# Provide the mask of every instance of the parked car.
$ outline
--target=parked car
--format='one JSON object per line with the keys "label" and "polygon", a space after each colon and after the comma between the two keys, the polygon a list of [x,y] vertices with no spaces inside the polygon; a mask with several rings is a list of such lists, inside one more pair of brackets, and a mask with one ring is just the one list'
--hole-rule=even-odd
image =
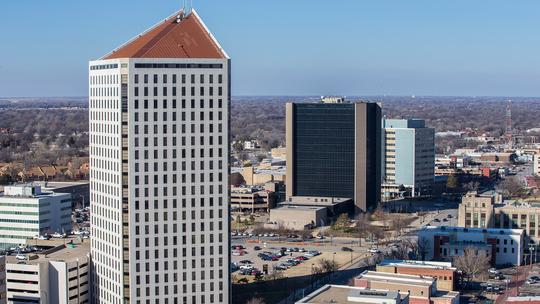
{"label": "parked car", "polygon": [[371,253],[377,254],[382,252],[378,249],[376,248],[375,248],[370,248],[368,251]]}
{"label": "parked car", "polygon": [[253,266],[248,264],[249,265],[240,265],[239,268],[242,269],[246,269],[250,270],[254,268]]}
{"label": "parked car", "polygon": [[26,255],[18,254],[16,256],[17,261],[18,260],[27,260],[27,256]]}

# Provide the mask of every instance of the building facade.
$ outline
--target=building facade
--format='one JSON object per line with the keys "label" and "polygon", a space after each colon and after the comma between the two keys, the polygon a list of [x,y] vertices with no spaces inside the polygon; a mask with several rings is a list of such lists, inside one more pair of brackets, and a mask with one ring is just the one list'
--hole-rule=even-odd
{"label": "building facade", "polygon": [[537,244],[540,242],[540,202],[534,201],[525,201],[503,200],[501,195],[495,192],[490,191],[480,194],[473,192],[467,193],[462,199],[459,209],[458,222],[459,226],[464,227],[492,228],[515,229],[522,229],[530,240]]}
{"label": "building facade", "polygon": [[31,239],[39,235],[51,234],[56,232],[61,233],[69,233],[71,230],[71,195],[67,193],[62,193],[42,192],[40,186],[29,184],[25,185],[6,186],[3,193],[0,197],[0,249],[7,249],[19,245],[26,244],[28,239]]}
{"label": "building facade", "polygon": [[422,260],[452,261],[454,257],[463,255],[465,250],[473,248],[478,256],[484,256],[490,259],[492,265],[521,265],[523,260],[523,244],[525,244],[525,239],[523,230],[517,229],[490,229],[437,226],[426,226],[418,232],[419,244],[421,248]]}
{"label": "building facade", "polygon": [[47,303],[70,304],[85,304],[90,303],[91,296],[90,292],[91,268],[88,242],[83,244],[75,244],[63,245],[46,250],[38,254],[29,255],[25,261],[9,255],[6,259],[6,282],[8,303]]}
{"label": "building facade", "polygon": [[381,177],[381,107],[375,103],[340,103],[307,103],[303,104],[287,103],[286,108],[286,137],[287,159],[286,185],[287,197],[294,196],[310,196],[352,198],[357,209],[363,211],[374,209],[380,201]]}
{"label": "building facade", "polygon": [[[383,178],[384,184],[403,186],[412,197],[432,194],[431,193],[434,181],[435,153],[435,132],[433,128],[426,128],[424,120],[414,119],[385,119],[383,122],[384,134],[384,157]],[[395,193],[382,193],[387,197],[391,197]]]}
{"label": "building facade", "polygon": [[354,286],[374,290],[383,290],[397,292],[402,292],[407,294],[409,298],[409,303],[426,304],[455,304],[459,303],[459,292],[451,291],[442,291],[437,289],[436,278],[422,275],[415,275],[370,271],[366,270],[360,275],[354,278]]}
{"label": "building facade", "polygon": [[94,272],[93,291],[95,303],[131,304],[156,303],[229,303],[230,278],[228,179],[230,79],[230,59],[194,10],[174,14],[100,59],[89,63],[90,141],[90,166],[92,255]]}
{"label": "building facade", "polygon": [[409,260],[385,260],[376,266],[376,272],[382,272],[411,275],[428,276],[436,279],[436,284],[437,290],[448,291],[452,291],[456,290],[457,277],[457,268],[453,267],[451,262],[438,262]]}
{"label": "building facade", "polygon": [[243,186],[239,187],[231,187],[230,202],[231,208],[243,211],[247,211],[253,213],[257,211],[264,212],[269,212],[269,210],[275,207],[276,203],[276,197],[275,192],[267,190],[266,187],[259,186]]}

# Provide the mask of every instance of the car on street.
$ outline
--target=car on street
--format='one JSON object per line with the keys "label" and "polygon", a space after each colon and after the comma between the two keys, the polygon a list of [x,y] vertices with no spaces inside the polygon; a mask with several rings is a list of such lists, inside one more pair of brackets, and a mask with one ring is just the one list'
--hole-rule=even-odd
{"label": "car on street", "polygon": [[254,250],[257,251],[261,250],[261,247],[257,246],[254,246]]}
{"label": "car on street", "polygon": [[370,248],[368,251],[371,253],[376,254],[381,253],[381,251],[379,249],[375,248]]}
{"label": "car on street", "polygon": [[352,248],[346,247],[342,247],[341,250],[347,252],[351,252],[354,250]]}

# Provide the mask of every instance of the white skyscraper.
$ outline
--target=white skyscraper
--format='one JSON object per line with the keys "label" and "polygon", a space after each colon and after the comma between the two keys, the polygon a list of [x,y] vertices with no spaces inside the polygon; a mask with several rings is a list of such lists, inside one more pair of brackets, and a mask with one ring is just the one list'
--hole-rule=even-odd
{"label": "white skyscraper", "polygon": [[229,275],[230,262],[228,194],[228,142],[230,87],[230,59],[195,12],[187,14],[179,13],[166,19],[100,59],[89,63],[90,134],[92,258],[94,275],[93,284],[94,303],[172,304],[181,303],[229,303],[230,282]]}

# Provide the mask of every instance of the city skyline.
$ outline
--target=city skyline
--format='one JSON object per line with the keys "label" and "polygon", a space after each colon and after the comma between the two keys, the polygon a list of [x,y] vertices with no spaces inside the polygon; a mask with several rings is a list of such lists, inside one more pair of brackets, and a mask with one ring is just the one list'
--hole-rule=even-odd
{"label": "city skyline", "polygon": [[[540,61],[534,56],[540,45],[534,31],[540,24],[536,14],[540,4],[530,1],[510,4],[500,1],[480,2],[456,1],[434,5],[420,0],[405,3],[340,1],[329,6],[321,1],[307,1],[260,3],[222,2],[203,2],[195,1],[194,5],[226,49],[234,60],[232,94],[236,96],[263,95],[386,95],[477,96],[540,96],[536,83],[540,77]],[[0,97],[87,96],[85,62],[96,58],[108,50],[108,46],[124,43],[117,37],[131,37],[160,20],[155,16],[165,16],[180,7],[180,1],[149,3],[131,0],[129,14],[124,14],[125,3],[120,1],[107,5],[107,10],[98,2],[73,4],[66,1],[51,3],[8,3],[4,6],[9,13],[0,23],[0,27],[12,29],[5,36],[13,44],[0,50],[0,56],[10,59],[0,62]],[[102,32],[108,33],[101,39],[97,39]],[[31,72],[23,66],[33,66]],[[41,22],[46,18],[53,22]]]}

